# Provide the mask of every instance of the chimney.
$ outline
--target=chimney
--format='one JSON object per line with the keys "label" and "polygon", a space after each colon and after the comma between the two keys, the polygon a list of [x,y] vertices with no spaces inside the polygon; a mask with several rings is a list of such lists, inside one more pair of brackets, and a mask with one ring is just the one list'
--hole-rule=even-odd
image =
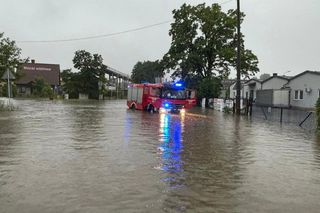
{"label": "chimney", "polygon": [[277,73],[273,73],[273,77],[277,76]]}
{"label": "chimney", "polygon": [[34,58],[33,60],[32,58],[31,63],[34,64],[35,62]]}

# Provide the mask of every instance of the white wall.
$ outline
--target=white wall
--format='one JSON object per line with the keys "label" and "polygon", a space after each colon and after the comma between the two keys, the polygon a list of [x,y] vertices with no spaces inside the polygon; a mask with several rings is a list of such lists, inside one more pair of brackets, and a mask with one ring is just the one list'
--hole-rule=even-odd
{"label": "white wall", "polygon": [[[250,90],[253,90],[253,98],[255,101],[256,97],[256,91],[261,89],[261,83],[260,83],[256,81],[252,80],[248,82],[246,82],[248,83],[244,85],[243,93],[243,97],[245,98],[249,98],[250,96]],[[251,87],[250,88],[249,83],[251,83],[254,82],[257,84],[253,87]],[[246,97],[246,93],[248,93],[248,97]]]}
{"label": "white wall", "polygon": [[[233,90],[233,89],[235,86],[236,82],[234,83],[230,86],[230,97],[231,99],[235,99],[236,97],[236,90]],[[241,91],[240,97],[243,98],[244,96],[243,97],[244,93],[244,88],[242,88]]]}
{"label": "white wall", "polygon": [[[291,93],[290,97],[291,105],[292,107],[309,108],[314,108],[317,101],[319,97],[320,83],[320,76],[319,74],[309,73],[305,73],[305,74],[291,80],[288,85],[291,89]],[[295,90],[303,90],[303,99],[301,100],[295,100]],[[308,89],[311,88],[311,92],[309,93],[306,92],[306,89]]]}
{"label": "white wall", "polygon": [[281,78],[275,77],[272,78],[270,80],[263,82],[262,87],[263,90],[268,89],[281,89],[284,85],[285,84],[289,81]]}

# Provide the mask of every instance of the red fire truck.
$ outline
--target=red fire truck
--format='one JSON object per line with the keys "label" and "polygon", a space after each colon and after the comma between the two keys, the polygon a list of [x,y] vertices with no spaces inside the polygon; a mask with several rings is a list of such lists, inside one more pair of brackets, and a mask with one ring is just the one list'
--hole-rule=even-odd
{"label": "red fire truck", "polygon": [[145,110],[151,112],[175,112],[184,111],[193,107],[196,103],[195,95],[195,91],[188,90],[184,87],[183,83],[173,83],[171,84],[167,83],[151,84],[132,84],[128,86],[128,91],[127,104],[130,109],[134,109]]}

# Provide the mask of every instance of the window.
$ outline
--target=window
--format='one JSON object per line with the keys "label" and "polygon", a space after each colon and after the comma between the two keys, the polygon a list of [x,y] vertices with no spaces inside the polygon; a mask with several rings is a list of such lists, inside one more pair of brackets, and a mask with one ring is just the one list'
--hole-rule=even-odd
{"label": "window", "polygon": [[295,90],[294,96],[294,100],[302,100],[303,98],[303,90]]}
{"label": "window", "polygon": [[163,88],[161,97],[163,98],[170,99],[186,99],[187,94],[186,94],[185,90],[176,90],[169,88]]}
{"label": "window", "polygon": [[152,96],[159,97],[160,95],[160,88],[151,88],[151,92],[150,95]]}
{"label": "window", "polygon": [[19,88],[19,93],[26,93],[26,88],[22,86],[22,87]]}

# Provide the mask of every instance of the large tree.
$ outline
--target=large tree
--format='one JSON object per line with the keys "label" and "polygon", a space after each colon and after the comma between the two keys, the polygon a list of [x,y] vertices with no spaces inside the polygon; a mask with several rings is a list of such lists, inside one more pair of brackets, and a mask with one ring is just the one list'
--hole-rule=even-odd
{"label": "large tree", "polygon": [[69,98],[78,98],[79,96],[79,91],[81,87],[80,77],[80,73],[78,72],[72,72],[72,70],[70,69],[66,69],[61,72],[62,85],[62,89],[65,93],[69,94]]}
{"label": "large tree", "polygon": [[[174,21],[171,25],[169,34],[172,38],[171,46],[169,50],[163,58],[162,62],[167,70],[174,70],[173,76],[177,76],[190,82],[196,81],[195,86],[204,79],[212,79],[213,76],[226,77],[230,74],[230,71],[236,67],[236,58],[237,18],[235,9],[223,12],[218,4],[213,4],[209,6],[202,4],[195,6],[184,4],[178,9],[173,11]],[[241,34],[241,75],[248,76],[254,74],[259,71],[258,66],[258,58],[249,50],[244,48],[244,36]],[[243,21],[244,14],[242,12],[241,17],[241,21]]]}
{"label": "large tree", "polygon": [[89,98],[98,98],[99,92],[99,87],[98,85],[99,81],[105,81],[105,71],[107,67],[107,66],[103,64],[103,59],[101,55],[97,54],[92,54],[84,50],[80,50],[75,52],[75,55],[73,59],[74,67],[80,71],[77,77],[78,82],[80,87],[78,89],[79,92],[84,93],[89,95]]}
{"label": "large tree", "polygon": [[132,75],[131,76],[132,82],[136,83],[147,82],[151,83],[155,83],[155,78],[159,77],[163,77],[164,74],[163,69],[161,64],[158,60],[156,61],[148,61],[140,62],[140,61],[136,63],[132,71]]}
{"label": "large tree", "polygon": [[18,67],[20,63],[26,61],[26,59],[21,59],[21,50],[18,46],[17,48],[15,41],[10,40],[8,37],[4,37],[4,33],[0,33],[0,79],[5,71],[5,70],[10,69],[8,68],[13,69],[14,67]]}

